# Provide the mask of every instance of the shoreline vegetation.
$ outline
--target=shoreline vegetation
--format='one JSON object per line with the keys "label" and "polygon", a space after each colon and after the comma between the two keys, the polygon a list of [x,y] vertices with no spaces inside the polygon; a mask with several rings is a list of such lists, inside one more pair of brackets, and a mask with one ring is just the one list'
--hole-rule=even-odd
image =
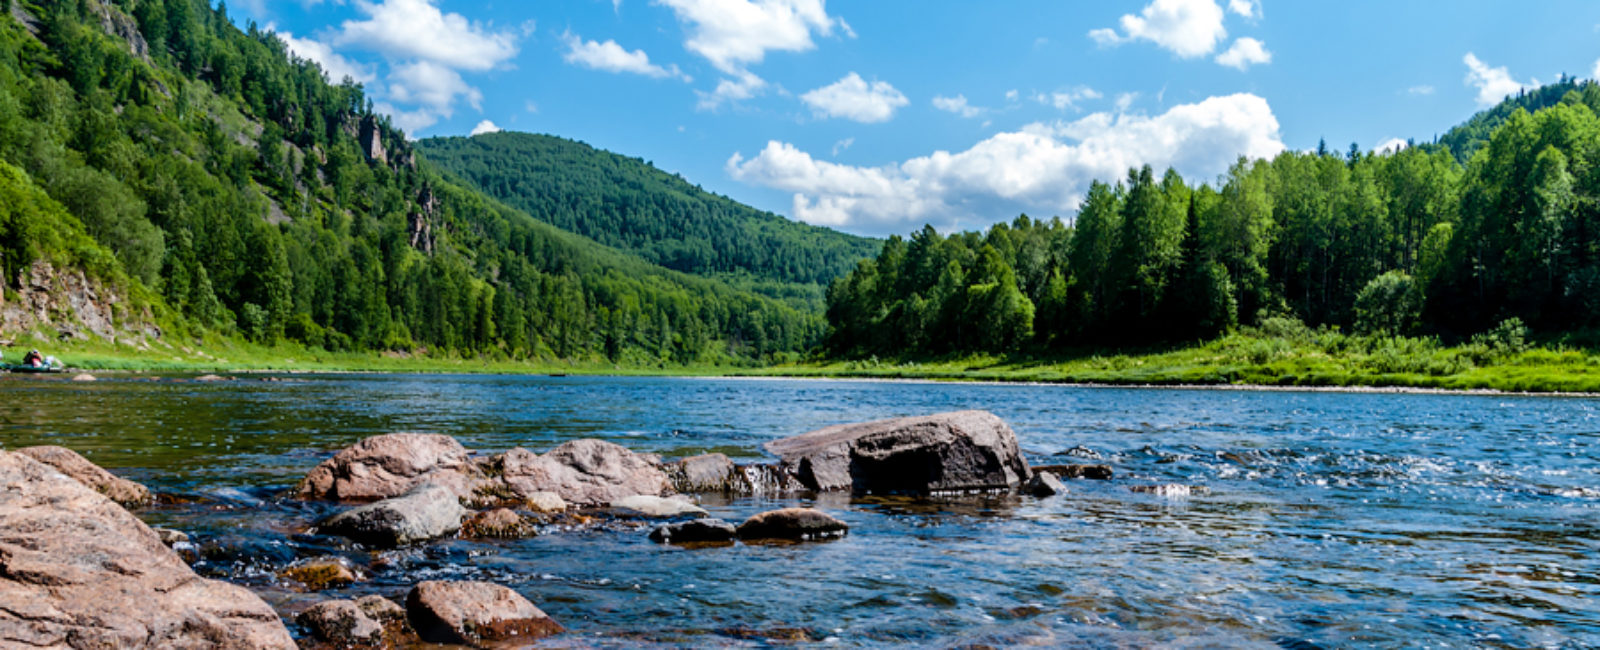
{"label": "shoreline vegetation", "polygon": [[[1561,394],[1600,394],[1600,354],[1555,343],[1529,344],[1522,329],[1506,328],[1455,346],[1442,345],[1437,339],[1345,334],[1333,328],[1311,329],[1293,320],[1271,319],[1261,327],[1245,328],[1213,340],[1190,345],[1130,350],[1081,350],[1045,355],[967,355],[936,358],[813,359],[768,365],[738,364],[613,363],[608,361],[519,360],[482,355],[340,352],[285,345],[269,347],[223,339],[208,344],[208,352],[187,348],[135,348],[94,341],[47,346],[75,372],[150,373],[362,372],[869,379],[1213,388],[1384,389]],[[25,348],[6,346],[7,358],[19,357]]]}

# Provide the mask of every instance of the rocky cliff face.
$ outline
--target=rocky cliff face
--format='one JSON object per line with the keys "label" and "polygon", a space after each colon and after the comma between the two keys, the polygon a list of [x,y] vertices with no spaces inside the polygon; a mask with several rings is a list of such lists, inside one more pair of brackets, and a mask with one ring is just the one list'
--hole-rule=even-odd
{"label": "rocky cliff face", "polygon": [[125,295],[76,269],[61,270],[44,261],[38,261],[19,272],[14,280],[4,281],[4,294],[0,296],[0,335],[7,338],[26,332],[55,333],[60,339],[87,339],[91,334],[109,341],[132,340],[136,345],[160,338],[161,333],[147,307],[134,307]]}

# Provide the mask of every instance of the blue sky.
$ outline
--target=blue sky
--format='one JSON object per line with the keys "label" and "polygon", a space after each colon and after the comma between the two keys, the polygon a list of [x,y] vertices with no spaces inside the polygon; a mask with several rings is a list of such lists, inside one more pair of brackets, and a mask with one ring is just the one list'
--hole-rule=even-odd
{"label": "blue sky", "polygon": [[1019,214],[1070,217],[1091,179],[1115,180],[1131,165],[1174,166],[1190,180],[1214,180],[1237,157],[1313,148],[1321,137],[1339,151],[1355,142],[1369,150],[1408,138],[1427,140],[1526,84],[1600,75],[1600,3],[1556,0],[1536,2],[1278,2],[1274,0],[1143,0],[1138,2],[818,0],[590,0],[478,3],[437,0],[236,0],[229,13],[280,32],[296,53],[363,82],[376,103],[416,138],[499,129],[555,134],[652,162],[708,189],[793,218],[863,234],[907,233],[929,222],[942,229],[975,229]]}

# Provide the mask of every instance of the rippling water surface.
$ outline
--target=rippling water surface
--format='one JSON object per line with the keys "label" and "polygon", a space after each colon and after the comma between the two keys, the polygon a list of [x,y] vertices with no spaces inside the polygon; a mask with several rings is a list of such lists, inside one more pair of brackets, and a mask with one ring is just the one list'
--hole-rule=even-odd
{"label": "rippling water surface", "polygon": [[[827,497],[819,504],[852,525],[849,537],[828,543],[687,550],[654,545],[642,531],[613,527],[501,542],[452,541],[385,554],[366,581],[341,593],[401,596],[414,581],[441,577],[490,579],[516,588],[573,631],[556,645],[765,645],[807,641],[848,645],[1250,646],[1302,648],[1362,645],[1401,647],[1595,647],[1600,637],[1600,401],[1580,398],[1150,389],[782,380],[354,375],[207,383],[128,379],[82,384],[27,378],[0,378],[0,441],[7,446],[60,443],[159,491],[203,497],[196,503],[145,510],[146,521],[192,532],[204,551],[196,569],[247,584],[286,613],[324,596],[295,594],[273,583],[272,571],[297,557],[337,554],[370,566],[375,557],[300,531],[330,508],[278,497],[330,452],[376,432],[421,431],[451,434],[472,450],[544,449],[567,440],[593,436],[669,457],[719,450],[738,459],[760,459],[762,442],[842,422],[973,408],[990,410],[1011,423],[1032,463],[1105,462],[1117,472],[1112,481],[1073,481],[1064,497],[926,501]],[[736,499],[702,504],[729,521],[804,499]],[[1171,482],[1205,486],[1209,492],[1181,499],[1131,492],[1129,486]]]}

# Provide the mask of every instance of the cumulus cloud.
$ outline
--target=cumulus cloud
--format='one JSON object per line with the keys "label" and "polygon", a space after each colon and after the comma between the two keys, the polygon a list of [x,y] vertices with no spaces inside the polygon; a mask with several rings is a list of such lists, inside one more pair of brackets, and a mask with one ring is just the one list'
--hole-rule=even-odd
{"label": "cumulus cloud", "polygon": [[586,41],[568,31],[561,37],[568,50],[562,56],[566,62],[606,72],[639,74],[655,78],[680,78],[686,81],[693,81],[690,77],[682,73],[676,65],[665,67],[651,63],[648,56],[642,49],[628,51],[612,39],[602,43],[592,40]]}
{"label": "cumulus cloud", "polygon": [[1409,146],[1409,141],[1398,138],[1391,138],[1380,143],[1374,150],[1375,153],[1383,154],[1384,153],[1397,153],[1405,149]]}
{"label": "cumulus cloud", "polygon": [[[317,63],[322,69],[331,83],[340,84],[346,77],[362,84],[370,84],[376,78],[371,67],[354,62],[335,52],[331,46],[326,43],[310,38],[298,38],[288,32],[277,32],[278,37],[283,40],[290,52],[299,57]],[[267,30],[272,31],[274,26],[268,25]]]}
{"label": "cumulus cloud", "polygon": [[1100,99],[1103,95],[1094,89],[1084,86],[1079,86],[1074,88],[1046,93],[1038,93],[1034,94],[1034,100],[1042,104],[1053,106],[1058,110],[1077,109],[1078,103],[1087,100]]}
{"label": "cumulus cloud", "polygon": [[831,36],[836,25],[847,37],[854,37],[854,32],[843,20],[827,15],[823,0],[656,0],[672,10],[687,30],[686,49],[704,58],[725,75],[711,92],[700,92],[699,109],[713,109],[725,102],[747,99],[763,91],[768,83],[749,71],[750,66],[760,64],[768,51],[803,52],[814,48],[813,34]]}
{"label": "cumulus cloud", "polygon": [[502,129],[490,120],[486,119],[479,122],[470,132],[470,136],[476,136],[482,134],[500,132]]}
{"label": "cumulus cloud", "polygon": [[380,2],[356,0],[355,7],[366,16],[366,20],[348,20],[343,22],[334,40],[337,45],[362,48],[381,53],[395,59],[420,59],[462,70],[487,71],[515,56],[517,52],[515,32],[494,31],[455,13],[444,13],[429,0],[384,0]]}
{"label": "cumulus cloud", "polygon": [[1284,149],[1277,120],[1266,100],[1252,94],[1237,94],[1176,106],[1157,116],[1097,113],[1072,122],[1034,123],[1016,131],[996,134],[959,153],[944,151],[876,167],[851,166],[819,160],[789,143],[772,140],[751,159],[736,152],[725,164],[729,175],[742,182],[793,192],[793,216],[807,222],[876,233],[902,232],[924,222],[947,228],[959,220],[991,220],[1022,211],[1038,214],[1065,214],[1075,210],[1092,179],[1120,179],[1130,167],[1148,164],[1158,168],[1173,167],[1190,178],[1207,178],[1223,172],[1238,156],[1269,157]]}
{"label": "cumulus cloud", "polygon": [[1235,40],[1231,47],[1213,59],[1216,63],[1243,71],[1252,65],[1271,63],[1272,53],[1266,49],[1261,41],[1248,37],[1243,37]]}
{"label": "cumulus cloud", "polygon": [[1250,19],[1259,17],[1260,8],[1257,0],[1228,0],[1228,9],[1229,11],[1245,18]]}
{"label": "cumulus cloud", "polygon": [[1526,84],[1514,80],[1506,67],[1492,68],[1477,58],[1473,53],[1469,52],[1463,58],[1463,62],[1468,68],[1466,83],[1479,89],[1476,100],[1479,105],[1487,107],[1496,104],[1508,96],[1515,94],[1524,89],[1536,87],[1538,83],[1537,78]]}
{"label": "cumulus cloud", "polygon": [[982,113],[985,109],[970,105],[964,94],[959,94],[954,97],[936,96],[932,99],[933,106],[940,110],[956,114],[966,118],[972,118]]}
{"label": "cumulus cloud", "polygon": [[1137,15],[1130,14],[1120,17],[1121,34],[1109,27],[1089,31],[1089,37],[1104,48],[1133,40],[1147,40],[1184,58],[1194,58],[1210,54],[1227,35],[1223,25],[1224,11],[1214,0],[1154,0]]}
{"label": "cumulus cloud", "polygon": [[482,95],[480,91],[466,83],[459,73],[448,67],[428,61],[418,61],[392,67],[387,77],[389,98],[400,103],[419,104],[446,117],[450,116],[456,97],[464,97],[473,108],[480,108]]}
{"label": "cumulus cloud", "polygon": [[895,110],[908,104],[909,100],[889,83],[884,81],[867,82],[854,71],[832,84],[801,94],[800,99],[810,106],[815,114],[822,117],[842,118],[864,123],[876,123],[890,120]]}
{"label": "cumulus cloud", "polygon": [[373,107],[375,112],[390,116],[394,124],[411,137],[419,131],[437,123],[441,117],[429,109],[403,110],[387,102],[376,102]]}
{"label": "cumulus cloud", "polygon": [[853,145],[855,140],[853,137],[848,137],[836,142],[833,146],[831,150],[832,155],[836,156]]}
{"label": "cumulus cloud", "polygon": [[730,78],[720,79],[714,90],[709,92],[701,91],[695,91],[700,99],[696,107],[702,110],[714,110],[724,103],[741,101],[750,98],[763,91],[768,86],[767,82],[756,75],[747,71],[743,71]]}

